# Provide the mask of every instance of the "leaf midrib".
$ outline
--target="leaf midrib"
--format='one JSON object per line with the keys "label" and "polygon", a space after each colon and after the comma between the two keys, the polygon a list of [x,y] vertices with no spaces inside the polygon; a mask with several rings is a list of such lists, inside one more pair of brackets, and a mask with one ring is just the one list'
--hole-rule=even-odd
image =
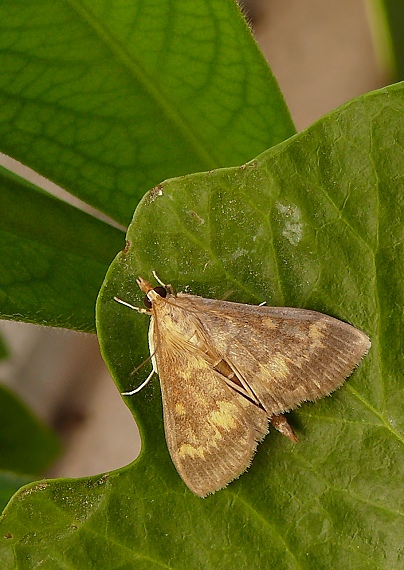
{"label": "leaf midrib", "polygon": [[395,436],[399,442],[404,444],[404,437],[399,431],[394,429],[391,425],[385,418],[382,413],[378,412],[361,394],[350,385],[347,385],[347,389],[350,390],[353,395],[371,412],[379,419],[383,426]]}
{"label": "leaf midrib", "polygon": [[135,60],[120,41],[107,28],[99,18],[92,12],[79,0],[68,0],[72,7],[76,12],[96,34],[104,45],[115,55],[120,63],[129,71],[131,76],[136,78],[137,81],[142,84],[145,90],[163,111],[165,115],[178,129],[190,147],[194,148],[195,153],[206,166],[206,170],[217,168],[221,161],[208,150],[198,134],[185,119],[183,115],[179,114],[169,99],[162,90],[161,85],[157,90],[152,79],[146,72],[139,62]]}

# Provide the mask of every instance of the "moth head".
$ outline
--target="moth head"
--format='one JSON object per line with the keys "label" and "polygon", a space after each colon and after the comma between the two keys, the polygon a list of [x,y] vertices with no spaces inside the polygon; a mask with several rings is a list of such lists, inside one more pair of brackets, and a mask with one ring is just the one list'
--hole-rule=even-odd
{"label": "moth head", "polygon": [[164,287],[160,286],[157,286],[152,289],[145,295],[144,299],[144,303],[147,308],[150,309],[152,308],[152,298],[149,297],[151,291],[153,291],[159,295],[161,297],[165,298],[167,295],[167,291]]}
{"label": "moth head", "polygon": [[144,303],[147,308],[151,310],[152,306],[153,298],[156,298],[156,294],[164,299],[167,295],[167,290],[172,292],[170,285],[165,286],[157,277],[153,271],[154,275],[161,285],[162,286],[152,287],[151,283],[141,277],[137,278],[137,283],[140,289],[146,294],[144,299]]}

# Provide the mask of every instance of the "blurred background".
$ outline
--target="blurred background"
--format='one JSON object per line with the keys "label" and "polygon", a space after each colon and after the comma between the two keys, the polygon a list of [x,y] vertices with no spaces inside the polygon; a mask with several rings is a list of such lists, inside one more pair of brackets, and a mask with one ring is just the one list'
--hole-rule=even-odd
{"label": "blurred background", "polygon": [[[136,425],[112,380],[101,358],[96,337],[92,335],[19,323],[0,321],[0,333],[8,344],[9,357],[0,364],[0,380],[21,397],[38,417],[57,432],[62,442],[62,454],[45,475],[51,477],[78,477],[109,471],[129,463],[139,454],[140,442]],[[389,75],[388,66],[375,51],[367,5],[363,0],[248,0],[244,0],[244,9],[255,36],[281,88],[298,131],[304,129],[325,114],[354,97],[395,81]],[[0,163],[60,197],[91,212],[91,210],[53,184],[8,158],[0,155]]]}

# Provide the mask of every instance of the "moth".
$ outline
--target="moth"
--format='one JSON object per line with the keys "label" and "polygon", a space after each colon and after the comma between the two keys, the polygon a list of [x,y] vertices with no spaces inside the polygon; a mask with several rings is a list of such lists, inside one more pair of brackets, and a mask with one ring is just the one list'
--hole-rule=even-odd
{"label": "moth", "polygon": [[155,287],[140,276],[136,282],[145,295],[145,308],[135,307],[116,297],[117,302],[150,316],[149,346],[153,370],[141,386],[123,395],[131,395],[138,392],[156,372],[160,379],[166,440],[172,460],[180,476],[191,491],[201,497],[217,491],[239,476],[250,466],[258,444],[267,435],[270,424],[295,443],[296,435],[283,414],[295,408],[305,401],[314,401],[329,394],[342,385],[370,348],[370,340],[363,332],[344,322],[318,312],[296,308],[258,306],[211,299],[184,293],[175,294],[171,286],[161,282],[153,271],[160,285]]}

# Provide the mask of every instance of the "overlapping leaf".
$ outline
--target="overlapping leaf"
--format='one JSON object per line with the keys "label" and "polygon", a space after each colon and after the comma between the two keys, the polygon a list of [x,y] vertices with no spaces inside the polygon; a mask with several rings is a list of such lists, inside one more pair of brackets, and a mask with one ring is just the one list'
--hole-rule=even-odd
{"label": "overlapping leaf", "polygon": [[127,224],[141,196],[154,185],[166,178],[201,170],[239,164],[293,134],[293,125],[279,89],[234,2],[229,0],[158,1],[141,0],[105,2],[100,0],[24,1],[4,0],[0,7],[0,150],[26,164],[123,224]]}
{"label": "overlapping leaf", "polygon": [[115,253],[125,243],[122,232],[95,218],[57,199],[17,176],[0,167],[0,258],[1,262],[0,283],[0,317],[10,319],[27,321],[50,326],[58,326],[94,332],[94,304],[106,270]]}
{"label": "overlapping leaf", "polygon": [[[293,134],[293,125],[280,91],[233,0],[198,0],[185,4],[180,0],[151,3],[146,0],[108,2],[87,0],[78,2],[40,0],[35,2],[1,2],[0,10],[0,150],[19,160],[122,223],[127,225],[141,196],[154,185],[167,178],[199,170],[239,164]],[[40,194],[31,186],[2,170],[0,174],[0,263],[0,317],[90,331],[94,331],[94,301],[109,263],[122,246],[123,235],[107,226]]]}

